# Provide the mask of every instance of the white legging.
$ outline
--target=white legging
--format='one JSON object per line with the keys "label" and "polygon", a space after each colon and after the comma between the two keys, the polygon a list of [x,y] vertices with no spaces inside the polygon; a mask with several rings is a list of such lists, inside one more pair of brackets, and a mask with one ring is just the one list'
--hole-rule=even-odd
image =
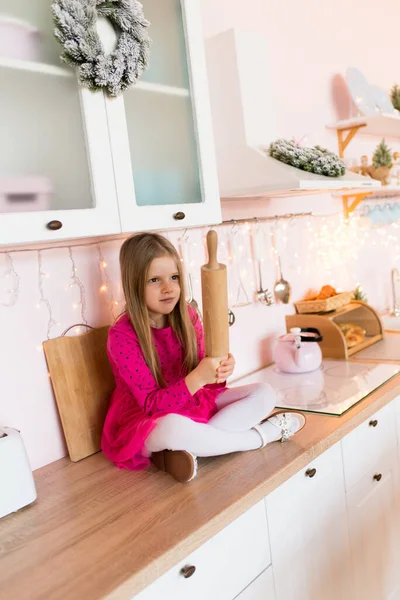
{"label": "white legging", "polygon": [[[275,405],[276,396],[274,390],[268,385],[260,383],[256,383],[225,390],[216,400],[218,411],[207,424],[198,423],[187,417],[176,414],[167,415],[159,419],[156,426],[147,438],[145,446],[149,454],[167,449],[174,450],[187,450],[200,457],[220,455],[238,451],[245,451],[258,448],[263,444],[260,434],[252,428],[268,417]],[[270,442],[276,438],[271,436]]]}

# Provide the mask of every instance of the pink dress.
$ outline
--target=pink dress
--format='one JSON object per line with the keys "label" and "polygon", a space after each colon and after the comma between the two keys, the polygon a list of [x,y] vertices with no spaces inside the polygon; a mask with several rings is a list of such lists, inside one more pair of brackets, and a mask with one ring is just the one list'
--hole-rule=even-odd
{"label": "pink dress", "polygon": [[[216,384],[205,386],[192,396],[187,387],[182,369],[185,352],[171,326],[161,329],[152,328],[152,334],[167,387],[163,388],[159,387],[144,359],[138,339],[126,313],[109,330],[107,350],[116,383],[104,425],[101,445],[104,454],[119,467],[134,470],[146,468],[150,462],[144,446],[147,437],[156,425],[157,419],[171,413],[176,413],[190,418],[195,421],[205,423],[217,412],[215,400],[226,384]],[[202,325],[196,312],[190,307],[190,315],[195,328],[200,361],[204,356],[204,339]]]}

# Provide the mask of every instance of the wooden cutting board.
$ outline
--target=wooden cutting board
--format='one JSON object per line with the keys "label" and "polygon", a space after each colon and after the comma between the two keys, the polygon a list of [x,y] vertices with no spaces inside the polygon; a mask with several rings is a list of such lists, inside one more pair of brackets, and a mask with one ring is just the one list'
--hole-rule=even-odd
{"label": "wooden cutting board", "polygon": [[106,345],[109,326],[94,329],[81,335],[60,337],[45,341],[43,345],[53,388],[71,461],[78,461],[100,450],[100,444],[102,429],[110,397],[115,386],[114,379],[106,352]]}

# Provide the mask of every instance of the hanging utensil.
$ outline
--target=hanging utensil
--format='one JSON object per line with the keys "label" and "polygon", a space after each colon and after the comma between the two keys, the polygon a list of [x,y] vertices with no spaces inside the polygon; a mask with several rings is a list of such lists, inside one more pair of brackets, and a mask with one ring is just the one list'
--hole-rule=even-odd
{"label": "hanging utensil", "polygon": [[196,311],[201,321],[202,321],[202,315],[199,306],[197,302],[194,298],[193,291],[192,279],[190,267],[190,261],[188,241],[188,237],[185,230],[181,238],[179,238],[178,245],[178,251],[183,264],[186,281],[187,298],[186,299],[187,303]]}
{"label": "hanging utensil", "polygon": [[202,320],[202,315],[200,309],[200,308],[197,302],[194,298],[193,293],[192,279],[190,271],[188,271],[187,276],[188,300],[187,298],[187,300],[188,304],[194,308],[198,314],[201,320]]}
{"label": "hanging utensil", "polygon": [[278,251],[275,238],[275,242],[274,244],[276,259],[277,275],[277,279],[274,286],[273,290],[275,299],[277,303],[289,304],[291,295],[291,286],[288,281],[285,280],[282,275],[281,263],[281,259]]}
{"label": "hanging utensil", "polygon": [[251,302],[248,295],[243,282],[240,269],[240,265],[236,257],[234,249],[237,245],[234,238],[237,233],[236,229],[236,224],[234,224],[228,237],[227,242],[229,254],[232,258],[232,263],[235,274],[235,284],[237,281],[237,286],[236,295],[233,306],[238,307],[245,306],[251,304]]}
{"label": "hanging utensil", "polygon": [[257,298],[260,302],[266,306],[271,306],[272,302],[272,295],[266,287],[265,290],[263,286],[262,275],[262,264],[257,242],[258,224],[254,233],[253,240],[254,257],[257,264],[258,270],[259,287],[256,292]]}
{"label": "hanging utensil", "polygon": [[274,295],[276,302],[286,304],[290,303],[291,293],[291,286],[288,281],[285,280],[282,275],[281,264],[281,260],[279,255],[277,255],[278,278],[274,286]]}
{"label": "hanging utensil", "polygon": [[[225,260],[227,268],[228,297],[228,306],[232,297],[231,290],[232,281],[231,272],[232,260],[232,256],[230,252],[229,237],[227,240],[227,232],[223,229],[221,229],[221,237],[223,241],[221,242],[221,246],[225,248]],[[234,312],[228,307],[228,321],[229,327],[233,326],[236,320]]]}

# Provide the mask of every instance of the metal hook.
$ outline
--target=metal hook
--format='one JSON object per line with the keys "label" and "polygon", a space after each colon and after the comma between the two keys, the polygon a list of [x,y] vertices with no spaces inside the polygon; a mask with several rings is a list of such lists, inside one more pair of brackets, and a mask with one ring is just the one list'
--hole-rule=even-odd
{"label": "metal hook", "polygon": [[183,241],[187,240],[187,233],[188,229],[186,228],[185,228],[181,236],[181,238]]}

